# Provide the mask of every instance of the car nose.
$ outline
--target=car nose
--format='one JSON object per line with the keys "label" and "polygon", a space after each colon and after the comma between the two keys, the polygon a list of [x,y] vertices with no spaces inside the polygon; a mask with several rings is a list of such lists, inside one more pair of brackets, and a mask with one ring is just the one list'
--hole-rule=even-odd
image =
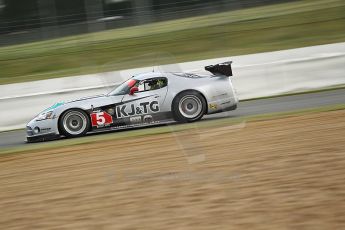
{"label": "car nose", "polygon": [[26,128],[28,136],[43,135],[50,133],[56,133],[56,129],[54,125],[53,126],[53,121],[49,119],[45,120],[37,121],[34,119],[33,118],[26,126]]}
{"label": "car nose", "polygon": [[[39,128],[37,125],[37,121],[36,123],[35,119],[32,119],[26,126],[26,131],[28,136],[33,136],[35,134],[34,131],[34,130],[36,127]],[[36,130],[37,132],[37,129]]]}

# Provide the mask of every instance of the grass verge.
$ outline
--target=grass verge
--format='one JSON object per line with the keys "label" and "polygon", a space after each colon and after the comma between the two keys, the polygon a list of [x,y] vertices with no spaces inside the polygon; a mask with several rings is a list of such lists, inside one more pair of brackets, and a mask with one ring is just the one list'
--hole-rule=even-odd
{"label": "grass verge", "polygon": [[66,76],[109,71],[144,66],[148,66],[197,60],[226,56],[237,55],[278,50],[339,42],[345,41],[345,0],[332,0],[328,1],[318,0],[304,0],[294,2],[246,9],[192,18],[157,23],[141,26],[70,37],[27,44],[0,48],[0,84],[4,84],[46,79]]}

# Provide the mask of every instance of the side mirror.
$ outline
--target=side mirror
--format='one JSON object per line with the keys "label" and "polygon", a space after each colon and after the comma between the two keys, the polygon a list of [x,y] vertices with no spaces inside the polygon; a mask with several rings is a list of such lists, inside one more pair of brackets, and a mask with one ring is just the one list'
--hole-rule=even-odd
{"label": "side mirror", "polygon": [[137,92],[139,91],[138,87],[132,87],[130,90],[129,95],[133,95]]}

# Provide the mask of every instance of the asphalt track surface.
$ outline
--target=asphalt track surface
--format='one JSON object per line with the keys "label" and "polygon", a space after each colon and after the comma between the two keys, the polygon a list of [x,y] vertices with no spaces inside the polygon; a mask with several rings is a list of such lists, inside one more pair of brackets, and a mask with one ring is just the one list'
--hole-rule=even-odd
{"label": "asphalt track surface", "polygon": [[[202,120],[208,120],[224,118],[229,117],[237,118],[245,116],[266,114],[268,113],[287,112],[296,110],[307,109],[315,108],[323,106],[327,106],[341,104],[345,104],[345,89],[336,89],[338,90],[333,90],[314,93],[303,94],[288,96],[284,96],[264,99],[260,99],[248,101],[240,102],[238,107],[236,111],[225,112],[217,114],[205,116]],[[20,146],[25,144],[25,135],[26,135],[24,130],[17,130],[15,131],[4,132],[0,133],[0,148]]]}

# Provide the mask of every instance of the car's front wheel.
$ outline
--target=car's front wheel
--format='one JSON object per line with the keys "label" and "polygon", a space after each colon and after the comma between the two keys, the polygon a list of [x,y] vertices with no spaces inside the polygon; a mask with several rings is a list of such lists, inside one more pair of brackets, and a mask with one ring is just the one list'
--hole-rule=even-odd
{"label": "car's front wheel", "polygon": [[64,113],[63,114],[59,120],[59,129],[62,135],[66,136],[67,137],[77,137],[85,135],[89,130],[90,128],[90,120],[88,116],[84,111],[76,109],[71,109],[73,110],[69,110]]}
{"label": "car's front wheel", "polygon": [[203,96],[199,93],[195,91],[187,91],[180,94],[174,99],[173,103],[172,110],[174,117],[175,120],[181,122],[191,122],[200,120],[206,112],[206,101]]}

